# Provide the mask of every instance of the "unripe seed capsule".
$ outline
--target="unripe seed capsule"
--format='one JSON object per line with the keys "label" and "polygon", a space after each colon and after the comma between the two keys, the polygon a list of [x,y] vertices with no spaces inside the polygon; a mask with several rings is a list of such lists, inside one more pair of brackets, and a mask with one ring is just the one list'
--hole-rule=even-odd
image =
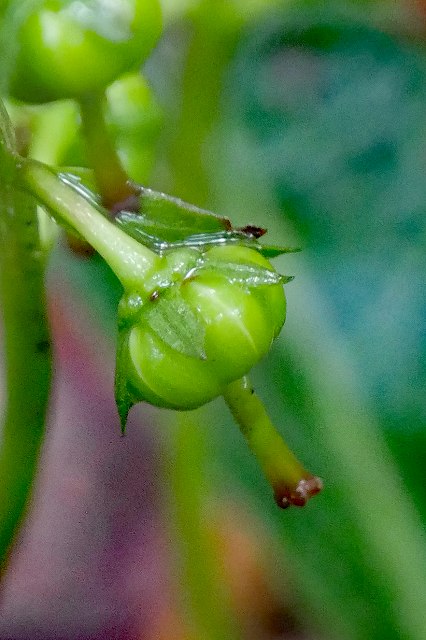
{"label": "unripe seed capsule", "polygon": [[17,34],[17,54],[10,80],[10,90],[14,97],[27,102],[39,103],[68,98],[79,98],[85,94],[102,90],[124,73],[134,69],[141,64],[152,50],[161,32],[161,8],[158,0],[122,0],[114,2],[99,0],[84,2],[73,0],[45,0],[41,5],[24,17]]}
{"label": "unripe seed capsule", "polygon": [[[283,288],[270,263],[255,250],[244,247],[229,247],[223,246],[199,253],[198,265],[186,274],[175,270],[176,258],[173,251],[164,258],[170,284],[145,303],[128,333],[125,343],[126,354],[121,354],[130,366],[129,384],[134,400],[145,400],[158,406],[184,410],[196,408],[224,393],[229,383],[242,377],[267,353],[285,318],[285,298]],[[183,257],[184,251],[180,250],[178,264],[185,264]],[[194,249],[187,253],[194,261]],[[276,280],[264,282],[271,278]]]}

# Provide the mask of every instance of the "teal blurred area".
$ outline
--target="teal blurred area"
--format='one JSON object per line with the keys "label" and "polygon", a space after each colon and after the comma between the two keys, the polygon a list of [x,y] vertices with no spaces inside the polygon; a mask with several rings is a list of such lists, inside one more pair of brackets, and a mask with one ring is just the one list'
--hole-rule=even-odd
{"label": "teal blurred area", "polygon": [[279,20],[270,20],[245,40],[229,85],[233,87],[233,111],[253,144],[260,172],[265,174],[277,204],[299,234],[317,276],[319,287],[330,299],[338,328],[353,346],[369,395],[385,418],[384,429],[421,433],[424,428],[426,413],[424,352],[426,311],[424,301],[424,290],[426,222],[425,143],[426,58],[423,46],[378,30],[359,20],[340,19],[335,11],[295,11]]}

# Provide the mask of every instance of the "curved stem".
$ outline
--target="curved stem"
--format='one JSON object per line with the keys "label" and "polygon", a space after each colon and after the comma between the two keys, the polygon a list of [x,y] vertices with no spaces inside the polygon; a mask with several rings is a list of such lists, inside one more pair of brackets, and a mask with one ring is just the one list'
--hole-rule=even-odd
{"label": "curved stem", "polygon": [[230,410],[273,489],[277,505],[284,509],[291,505],[304,506],[310,497],[318,493],[322,487],[322,481],[306,471],[272,423],[261,400],[255,393],[247,377],[229,384],[224,396],[225,400]]}
{"label": "curved stem", "polygon": [[121,162],[116,149],[110,138],[105,121],[104,108],[105,96],[103,92],[90,93],[79,100],[82,123],[82,129],[86,144],[89,165],[93,168],[98,188],[101,195],[103,205],[110,210],[115,209],[118,205],[134,195],[134,191],[129,182],[129,178]]}
{"label": "curved stem", "polygon": [[31,196],[15,191],[14,184],[16,170],[9,127],[2,108],[0,115],[2,134],[0,142],[0,290],[4,332],[4,347],[6,363],[7,395],[6,413],[0,436],[0,572],[4,569],[11,544],[20,522],[31,491],[44,432],[44,426],[49,394],[51,370],[50,339],[46,315],[46,304],[43,278],[44,274],[44,254],[41,250],[38,233],[36,205]]}
{"label": "curved stem", "polygon": [[81,187],[75,184],[64,174],[59,175],[43,164],[30,160],[21,162],[20,176],[27,189],[45,206],[49,209],[58,221],[73,228],[98,251],[110,266],[127,290],[134,290],[143,291],[143,285],[148,275],[152,273],[159,266],[161,259],[153,252],[129,236],[105,217],[97,207],[95,201],[90,202],[90,194]]}

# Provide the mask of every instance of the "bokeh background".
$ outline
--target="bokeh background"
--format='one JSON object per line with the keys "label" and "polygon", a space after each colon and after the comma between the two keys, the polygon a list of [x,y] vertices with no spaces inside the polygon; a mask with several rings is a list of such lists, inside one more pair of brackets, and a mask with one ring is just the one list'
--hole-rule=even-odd
{"label": "bokeh background", "polygon": [[[0,637],[4,639],[289,640],[424,640],[426,636],[426,369],[425,294],[426,251],[426,6],[419,0],[368,1],[164,0],[165,34],[144,70],[147,88],[134,123],[128,113],[111,115],[112,129],[132,176],[145,184],[227,215],[239,226],[251,222],[268,228],[269,242],[302,247],[302,252],[277,259],[278,268],[296,279],[287,286],[288,320],[269,357],[252,373],[256,387],[283,434],[309,468],[324,479],[325,489],[304,510],[279,511],[243,440],[220,399],[201,410],[177,415],[143,406],[133,409],[126,438],[121,439],[113,398],[114,340],[119,284],[98,258],[75,255],[63,241],[55,250],[49,271],[50,308],[56,347],[56,375],[47,437],[31,508],[2,589]],[[78,140],[63,145],[63,165],[84,161]]]}

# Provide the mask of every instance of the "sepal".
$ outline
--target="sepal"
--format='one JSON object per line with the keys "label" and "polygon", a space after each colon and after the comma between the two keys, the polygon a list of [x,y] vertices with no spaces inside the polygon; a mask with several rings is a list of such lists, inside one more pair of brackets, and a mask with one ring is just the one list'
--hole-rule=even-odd
{"label": "sepal", "polygon": [[302,250],[301,247],[286,247],[269,245],[265,245],[258,243],[258,249],[263,256],[269,259],[277,257],[281,255],[300,252]]}
{"label": "sepal", "polygon": [[128,342],[129,332],[127,328],[119,328],[117,349],[114,390],[117,408],[120,420],[122,434],[125,435],[126,425],[129,412],[133,405],[137,402],[131,393],[128,378],[129,361],[128,352]]}
{"label": "sepal", "polygon": [[118,212],[117,223],[132,237],[143,242],[146,235],[160,238],[162,241],[171,243],[181,241],[191,235],[198,233],[213,233],[218,231],[231,229],[231,224],[228,218],[214,214],[210,211],[202,209],[171,196],[135,184],[135,197],[130,203],[123,203],[122,211]]}
{"label": "sepal", "polygon": [[172,287],[158,295],[158,298],[146,305],[146,311],[141,314],[141,321],[146,323],[147,327],[158,336],[160,340],[178,352],[196,359],[205,359],[204,341],[205,335],[205,330],[200,318],[183,298],[180,292],[180,287]]}
{"label": "sepal", "polygon": [[[301,251],[301,247],[288,247],[262,244],[257,239],[267,232],[251,225],[241,228],[233,228],[228,218],[200,208],[172,196],[138,185],[133,185],[135,194],[125,202],[119,204],[115,217],[116,224],[128,235],[160,255],[178,248],[186,248],[207,249],[211,247],[225,245],[238,245],[256,249],[260,254],[269,259],[282,255]],[[96,192],[96,187],[93,172],[89,169],[78,167],[67,167],[56,170],[60,179],[79,192],[91,205],[101,209],[100,199]],[[290,280],[283,280],[284,284]]]}
{"label": "sepal", "polygon": [[[117,213],[115,219],[117,224],[130,236],[151,249],[161,255],[168,251],[181,247],[196,248],[205,248],[223,245],[239,245],[257,249],[265,258],[273,258],[282,255],[301,251],[301,247],[289,247],[269,245],[264,245],[258,241],[258,235],[251,232],[250,228],[240,229],[232,228],[229,219],[206,210],[200,209],[167,195],[148,189],[143,189],[144,200],[140,199],[136,208],[141,207],[139,212],[123,210]],[[143,210],[144,202],[149,204],[148,208]],[[178,218],[184,211],[184,219]]]}
{"label": "sepal", "polygon": [[222,276],[227,279],[229,283],[244,285],[249,288],[266,285],[281,284],[289,281],[294,278],[287,276],[283,276],[276,272],[261,266],[249,264],[226,262],[218,260],[208,260],[197,270],[197,274],[207,273]]}

